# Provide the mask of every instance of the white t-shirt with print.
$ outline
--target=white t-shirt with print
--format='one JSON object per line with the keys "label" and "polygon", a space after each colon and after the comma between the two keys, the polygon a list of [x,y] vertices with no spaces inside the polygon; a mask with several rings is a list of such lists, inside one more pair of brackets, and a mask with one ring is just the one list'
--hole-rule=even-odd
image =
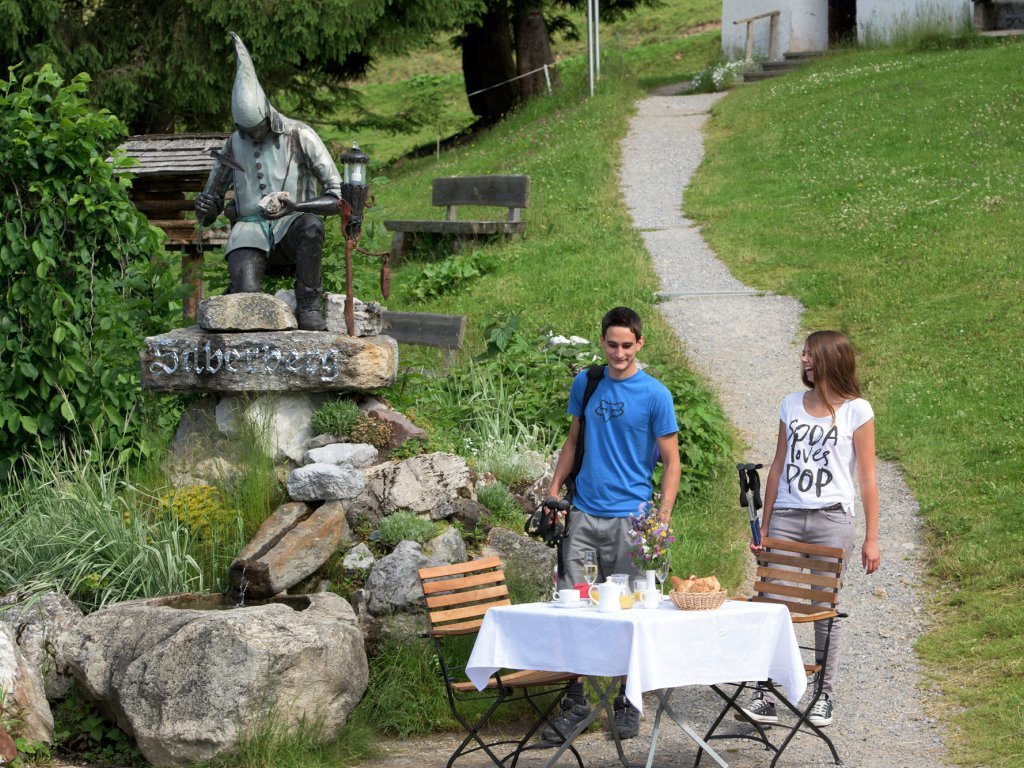
{"label": "white t-shirt with print", "polygon": [[853,514],[855,490],[853,481],[856,463],[853,441],[854,431],[875,417],[871,405],[862,398],[847,400],[836,411],[834,424],[830,415],[815,417],[807,413],[803,405],[804,391],[789,394],[783,401],[779,417],[787,432],[786,454],[775,504],[775,508],[818,509],[840,503],[848,514]]}

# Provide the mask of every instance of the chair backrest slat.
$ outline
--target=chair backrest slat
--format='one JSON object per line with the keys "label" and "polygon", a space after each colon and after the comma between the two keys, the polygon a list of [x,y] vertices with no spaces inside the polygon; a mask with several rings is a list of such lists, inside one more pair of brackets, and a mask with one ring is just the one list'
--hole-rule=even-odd
{"label": "chair backrest slat", "polygon": [[428,619],[433,630],[472,630],[478,628],[487,610],[492,607],[510,604],[501,561],[499,557],[489,557],[463,563],[425,568],[418,570],[428,609]]}
{"label": "chair backrest slat", "polygon": [[[758,562],[765,564],[774,564],[788,566],[801,569],[808,568],[808,560],[805,556],[799,555],[794,556],[782,554],[776,551],[770,552],[763,552],[758,555]],[[814,566],[814,570],[826,571],[838,574],[842,571],[842,563],[833,561],[816,560],[818,564]]]}
{"label": "chair backrest slat", "polygon": [[758,567],[757,572],[758,579],[776,579],[793,583],[826,588],[830,589],[840,586],[840,578],[836,576],[817,574],[801,571],[796,571],[766,567]]}
{"label": "chair backrest slat", "polygon": [[437,593],[463,590],[488,585],[504,583],[504,575],[502,570],[494,570],[470,575],[453,576],[448,578],[441,578],[423,584],[424,593],[428,595]]}
{"label": "chair backrest slat", "polygon": [[794,614],[808,614],[817,613],[825,609],[821,606],[815,606],[805,602],[795,602],[779,599],[775,599],[758,595],[749,598],[751,602],[764,602],[784,605]]}
{"label": "chair backrest slat", "polygon": [[753,586],[756,596],[752,599],[759,602],[774,602],[784,604],[794,614],[813,614],[838,604],[845,554],[842,549],[789,541],[766,537],[761,544],[766,548],[757,554],[756,580]]}
{"label": "chair backrest slat", "polygon": [[507,585],[503,584],[485,589],[478,589],[468,592],[447,593],[427,596],[426,602],[428,609],[432,610],[465,604],[471,602],[490,600],[507,596],[508,592]]}
{"label": "chair backrest slat", "polygon": [[844,550],[840,548],[817,545],[794,541],[784,540],[768,537],[762,542],[762,546],[769,548],[775,551],[787,551],[800,553],[818,558],[843,559],[844,555]]}
{"label": "chair backrest slat", "polygon": [[835,605],[838,601],[837,590],[817,590],[798,587],[776,582],[758,581],[754,583],[753,588],[758,594],[767,596],[776,595],[804,600],[811,602],[816,601]]}

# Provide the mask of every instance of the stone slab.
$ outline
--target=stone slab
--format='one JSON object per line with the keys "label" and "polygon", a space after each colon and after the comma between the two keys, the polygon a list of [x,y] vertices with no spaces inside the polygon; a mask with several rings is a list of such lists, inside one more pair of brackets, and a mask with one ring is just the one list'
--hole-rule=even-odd
{"label": "stone slab", "polygon": [[398,364],[398,349],[395,340],[387,336],[350,337],[342,333],[303,331],[231,333],[208,333],[194,326],[147,338],[140,358],[142,387],[152,392],[177,393],[210,392],[214,393],[324,391],[370,391],[391,385],[395,380]]}

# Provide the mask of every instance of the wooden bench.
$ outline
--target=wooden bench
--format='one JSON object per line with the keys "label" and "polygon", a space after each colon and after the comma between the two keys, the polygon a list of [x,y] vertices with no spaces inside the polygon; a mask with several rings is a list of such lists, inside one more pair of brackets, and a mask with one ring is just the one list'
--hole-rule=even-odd
{"label": "wooden bench", "polygon": [[[446,208],[446,220],[385,220],[384,227],[393,233],[391,252],[391,265],[397,265],[407,255],[418,235],[426,234],[453,237],[460,246],[464,241],[498,235],[513,238],[525,231],[525,222],[521,221],[521,211],[529,206],[530,177],[522,175],[486,175],[482,176],[448,177],[434,179],[432,186],[432,205]],[[457,220],[457,209],[461,206],[507,207],[507,220]]]}

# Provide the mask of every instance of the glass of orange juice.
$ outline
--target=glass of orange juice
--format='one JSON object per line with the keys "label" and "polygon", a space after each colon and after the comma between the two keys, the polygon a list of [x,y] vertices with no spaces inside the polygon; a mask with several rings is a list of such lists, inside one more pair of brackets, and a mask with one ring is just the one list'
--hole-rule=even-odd
{"label": "glass of orange juice", "polygon": [[646,580],[642,578],[633,580],[633,595],[635,601],[643,601],[644,597],[644,593],[646,590]]}

